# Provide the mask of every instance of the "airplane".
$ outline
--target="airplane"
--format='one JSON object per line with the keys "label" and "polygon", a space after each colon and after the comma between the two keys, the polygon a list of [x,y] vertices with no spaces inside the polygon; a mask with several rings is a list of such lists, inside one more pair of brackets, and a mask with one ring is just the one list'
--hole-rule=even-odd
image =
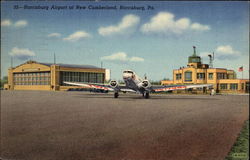
{"label": "airplane", "polygon": [[201,88],[206,87],[211,88],[212,84],[189,85],[162,85],[154,86],[148,81],[146,77],[142,80],[134,71],[130,70],[124,70],[123,73],[123,79],[125,83],[125,85],[119,85],[117,81],[113,80],[111,80],[109,84],[86,83],[78,82],[63,82],[66,84],[80,86],[88,88],[97,89],[108,91],[113,91],[114,93],[114,98],[118,98],[119,96],[119,92],[128,92],[141,93],[144,98],[148,99],[150,93],[164,92],[176,90],[183,90],[193,88]]}

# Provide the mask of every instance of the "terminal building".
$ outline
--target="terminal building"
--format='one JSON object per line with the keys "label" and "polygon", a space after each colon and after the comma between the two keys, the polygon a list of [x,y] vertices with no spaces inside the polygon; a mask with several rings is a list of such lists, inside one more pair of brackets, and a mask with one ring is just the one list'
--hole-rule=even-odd
{"label": "terminal building", "polygon": [[8,83],[6,88],[10,90],[52,90],[56,91],[61,90],[67,90],[70,88],[76,88],[79,86],[72,86],[62,83],[65,81],[76,82],[99,83],[104,83],[107,77],[106,72],[110,73],[108,69],[100,68],[90,65],[79,65],[61,64],[45,63],[41,63],[34,61],[28,61],[25,63],[15,67],[8,70]]}
{"label": "terminal building", "polygon": [[[168,85],[189,84],[213,84],[213,86],[214,90],[218,93],[249,93],[249,79],[238,79],[234,70],[230,70],[223,68],[213,68],[212,65],[204,64],[202,64],[201,57],[196,55],[196,51],[194,46],[194,51],[193,55],[188,57],[188,62],[187,67],[181,67],[178,69],[173,70],[173,80],[165,80],[161,81],[162,86],[163,85]],[[204,88],[201,92],[206,92],[208,91]],[[182,91],[177,91],[180,92]]]}

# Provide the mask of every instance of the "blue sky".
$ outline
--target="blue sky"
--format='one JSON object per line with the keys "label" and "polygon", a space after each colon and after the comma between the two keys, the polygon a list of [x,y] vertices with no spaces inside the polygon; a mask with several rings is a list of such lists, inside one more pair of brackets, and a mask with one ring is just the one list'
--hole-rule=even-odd
{"label": "blue sky", "polygon": [[[40,62],[53,62],[53,54],[56,53],[57,63],[76,64],[88,64],[99,66],[103,63],[103,67],[111,69],[111,75],[112,79],[120,80],[123,69],[132,69],[142,77],[146,72],[149,79],[154,80],[160,80],[164,78],[168,78],[172,79],[172,70],[187,65],[188,56],[192,55],[193,50],[192,46],[197,46],[197,54],[203,57],[203,62],[208,64],[208,53],[215,52],[214,68],[226,68],[235,70],[241,79],[241,74],[237,71],[240,66],[244,66],[244,78],[249,78],[249,4],[245,2],[153,2],[40,2],[26,2],[1,2],[2,6],[1,21],[1,65],[2,76],[7,75],[7,70],[10,65],[11,55],[14,61],[14,66],[21,64],[30,59]],[[15,4],[21,7],[26,6],[48,6],[49,10],[43,9],[14,9]],[[89,5],[96,6],[116,6],[117,10],[111,9],[88,9]],[[146,10],[119,9],[120,6],[129,6],[144,7]],[[69,8],[59,10],[51,9],[52,5],[61,6],[67,6]],[[76,5],[87,6],[85,10],[76,9]],[[148,5],[155,9],[147,9]],[[74,6],[74,9],[69,9],[70,6]]]}

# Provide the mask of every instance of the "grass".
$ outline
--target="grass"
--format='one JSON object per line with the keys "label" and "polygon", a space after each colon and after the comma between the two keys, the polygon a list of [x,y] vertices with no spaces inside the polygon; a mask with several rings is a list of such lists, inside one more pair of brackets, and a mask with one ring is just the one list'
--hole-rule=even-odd
{"label": "grass", "polygon": [[237,139],[233,146],[232,146],[231,150],[225,159],[226,160],[248,160],[249,158],[249,120],[245,121],[245,122],[240,134]]}

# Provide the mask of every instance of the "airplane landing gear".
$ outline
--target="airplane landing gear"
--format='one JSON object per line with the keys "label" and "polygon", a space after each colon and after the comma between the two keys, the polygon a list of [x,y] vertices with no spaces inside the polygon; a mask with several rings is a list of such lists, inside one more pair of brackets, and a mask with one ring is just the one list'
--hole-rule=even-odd
{"label": "airplane landing gear", "polygon": [[145,94],[145,98],[148,99],[149,97],[149,92],[146,92]]}
{"label": "airplane landing gear", "polygon": [[114,98],[118,98],[119,94],[120,93],[116,92],[114,94]]}

